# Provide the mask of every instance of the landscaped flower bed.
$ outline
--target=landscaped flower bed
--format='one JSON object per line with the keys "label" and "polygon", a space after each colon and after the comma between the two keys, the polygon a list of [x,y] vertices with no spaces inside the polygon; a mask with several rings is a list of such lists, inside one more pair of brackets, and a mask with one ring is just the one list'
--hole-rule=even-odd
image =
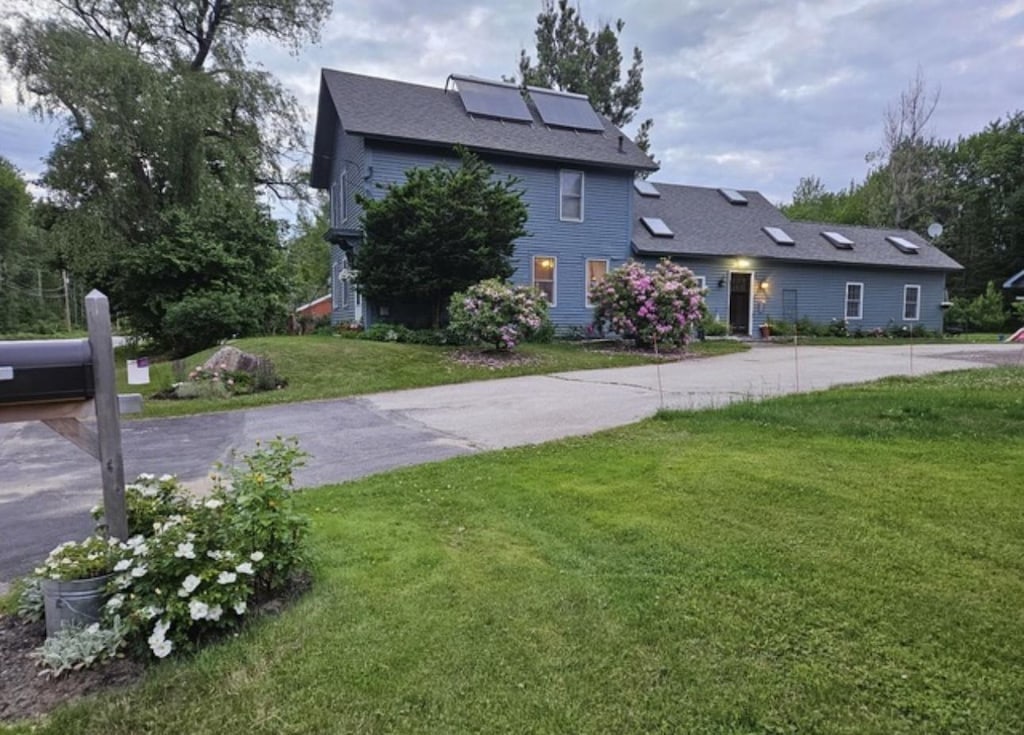
{"label": "landscaped flower bed", "polygon": [[[43,618],[43,584],[94,578],[108,579],[98,621],[60,627],[33,654],[44,671],[56,676],[126,655],[140,660],[164,658],[181,650],[191,650],[241,625],[251,613],[253,603],[285,590],[303,562],[307,520],[292,510],[292,473],[303,457],[295,442],[278,439],[258,448],[216,480],[208,497],[192,497],[174,476],[142,475],[125,489],[130,538],[121,540],[95,535],[83,541],[62,543],[25,583],[20,599],[19,616],[30,621]],[[102,518],[102,508],[95,508],[94,516]]]}

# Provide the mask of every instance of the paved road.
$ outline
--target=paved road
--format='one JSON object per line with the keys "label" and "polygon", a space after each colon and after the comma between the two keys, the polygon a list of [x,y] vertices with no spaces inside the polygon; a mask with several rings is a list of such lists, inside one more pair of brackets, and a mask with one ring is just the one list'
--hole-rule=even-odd
{"label": "paved road", "polygon": [[[980,367],[1001,363],[1024,364],[1024,347],[1007,345],[964,346],[922,345],[912,347],[806,347],[758,346],[747,353],[654,366],[575,372],[438,387],[180,418],[129,421],[122,424],[127,477],[143,472],[174,473],[195,487],[204,487],[212,463],[229,460],[232,448],[249,449],[257,439],[294,435],[311,455],[308,465],[296,475],[297,483],[304,488],[348,480],[392,468],[433,461],[476,451],[541,442],[627,424],[653,414],[659,407],[691,409],[719,406],[740,399],[757,399],[886,377]],[[0,425],[0,585],[27,571],[59,541],[85,536],[92,528],[87,510],[100,500],[99,472],[92,459],[39,423]]]}

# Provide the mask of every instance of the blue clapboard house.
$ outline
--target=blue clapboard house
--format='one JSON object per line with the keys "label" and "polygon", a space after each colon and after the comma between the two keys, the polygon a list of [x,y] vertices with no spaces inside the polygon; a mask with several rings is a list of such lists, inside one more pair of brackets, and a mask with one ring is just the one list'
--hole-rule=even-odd
{"label": "blue clapboard house", "polygon": [[408,170],[441,162],[458,163],[452,147],[462,144],[493,166],[498,175],[518,177],[528,209],[527,236],[516,242],[513,282],[535,285],[549,300],[551,320],[561,329],[589,324],[593,318],[586,288],[631,258],[652,264],[665,256],[693,270],[706,286],[708,308],[736,334],[756,334],[760,324],[776,319],[846,320],[851,330],[920,325],[932,330],[941,329],[946,275],[961,266],[913,232],[793,222],[756,192],[662,184],[638,178],[657,169],[656,164],[615,126],[594,111],[585,97],[546,89],[527,88],[461,75],[451,75],[442,89],[331,70],[322,71],[311,180],[313,187],[330,192],[331,222],[326,236],[332,247],[332,322],[418,321],[413,306],[396,299],[374,304],[359,296],[349,259],[362,241],[357,194],[382,198],[388,185],[402,182]]}

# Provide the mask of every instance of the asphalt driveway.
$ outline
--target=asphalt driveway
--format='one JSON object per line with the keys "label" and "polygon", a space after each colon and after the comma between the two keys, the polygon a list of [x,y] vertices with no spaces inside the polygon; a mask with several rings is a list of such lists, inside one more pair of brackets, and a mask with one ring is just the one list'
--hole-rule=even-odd
{"label": "asphalt driveway", "polygon": [[[760,345],[746,353],[653,366],[575,372],[463,384],[179,418],[136,420],[122,423],[127,478],[142,472],[173,473],[198,489],[208,485],[207,475],[214,462],[229,461],[233,449],[249,450],[257,439],[294,435],[311,458],[295,479],[302,488],[344,481],[389,469],[444,459],[471,452],[547,441],[632,423],[653,414],[658,408],[697,409],[891,376],[1024,363],[1024,347],[1009,345],[929,345],[889,347],[801,347]],[[90,533],[89,508],[100,501],[99,471],[92,459],[39,423],[0,424],[0,588],[13,577],[26,572],[58,542]]]}

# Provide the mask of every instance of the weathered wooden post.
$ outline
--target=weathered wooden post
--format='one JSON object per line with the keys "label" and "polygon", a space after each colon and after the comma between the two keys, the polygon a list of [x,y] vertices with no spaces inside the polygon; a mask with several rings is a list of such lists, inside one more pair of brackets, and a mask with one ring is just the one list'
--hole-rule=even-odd
{"label": "weathered wooden post", "polygon": [[111,325],[108,298],[95,288],[86,296],[85,301],[90,348],[92,352],[98,444],[98,457],[101,467],[104,512],[108,535],[123,540],[128,537],[128,532],[125,499],[125,478],[120,425],[119,407],[115,373]]}

